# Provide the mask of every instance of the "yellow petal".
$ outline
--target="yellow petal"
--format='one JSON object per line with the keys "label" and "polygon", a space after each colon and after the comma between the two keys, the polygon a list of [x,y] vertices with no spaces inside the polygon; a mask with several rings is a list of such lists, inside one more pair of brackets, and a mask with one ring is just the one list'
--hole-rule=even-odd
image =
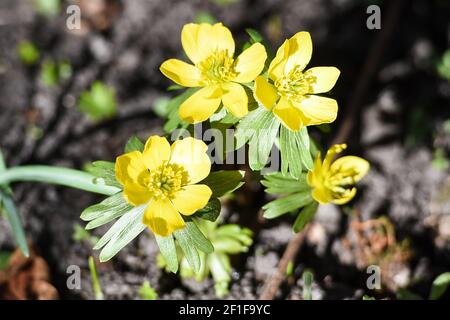
{"label": "yellow petal", "polygon": [[302,119],[305,126],[316,125],[326,123],[330,123],[334,121],[337,116],[338,108],[337,101],[333,99],[319,96],[310,95],[303,99],[300,103],[295,102],[295,106],[301,111],[302,115]]}
{"label": "yellow petal", "polygon": [[218,108],[220,104],[222,92],[221,92],[220,88],[213,86],[208,86],[210,87],[205,87],[196,92],[181,104],[179,111],[179,115],[181,119],[187,122],[192,123],[196,123],[204,121],[208,119]]}
{"label": "yellow petal", "polygon": [[135,206],[141,205],[149,202],[152,196],[149,192],[147,188],[142,185],[135,183],[131,182],[127,182],[124,186],[124,190],[123,193],[124,197],[127,201],[129,203]]}
{"label": "yellow petal", "polygon": [[340,158],[333,162],[330,168],[332,172],[351,171],[357,173],[351,177],[353,177],[355,182],[361,180],[368,172],[370,168],[369,162],[362,158],[355,156],[345,156]]}
{"label": "yellow petal", "polygon": [[331,164],[335,156],[335,155],[340,153],[347,148],[347,145],[345,144],[335,144],[329,148],[323,162],[322,167],[322,172],[327,172],[330,170]]}
{"label": "yellow petal", "polygon": [[312,54],[312,41],[309,32],[299,32],[289,39],[289,49],[288,58],[284,67],[284,74],[289,73],[296,66],[300,71],[304,69],[309,62],[311,58]]}
{"label": "yellow petal", "polygon": [[264,46],[259,43],[255,43],[244,51],[239,55],[235,62],[235,69],[238,73],[238,76],[232,81],[243,83],[247,83],[252,81],[261,73],[264,68],[265,61],[267,57],[267,54]]}
{"label": "yellow petal", "polygon": [[219,23],[212,25],[206,23],[198,24],[191,24],[184,25],[181,35],[181,39],[183,48],[190,60],[196,64],[202,61],[217,50],[226,50],[231,58],[234,55],[235,45],[232,35],[228,28]]}
{"label": "yellow petal", "polygon": [[203,141],[190,137],[189,137],[176,141],[171,146],[172,152],[170,163],[175,163],[183,166],[189,175],[189,184],[194,184],[206,178],[209,174],[211,166],[211,162],[206,152],[208,147]]}
{"label": "yellow petal", "polygon": [[154,234],[164,237],[168,236],[174,231],[183,228],[185,225],[184,221],[180,214],[177,211],[168,199],[155,201],[150,203],[144,212],[143,223],[149,227]]}
{"label": "yellow petal", "polygon": [[308,185],[313,187],[317,186],[321,184],[323,179],[322,170],[322,161],[320,152],[319,152],[314,162],[313,170],[308,172],[307,177],[307,181]]}
{"label": "yellow petal", "polygon": [[356,194],[357,191],[355,187],[347,191],[346,194],[337,199],[332,200],[332,202],[338,205],[342,205],[347,203],[351,200],[353,199]]}
{"label": "yellow petal", "polygon": [[285,40],[285,41],[278,49],[275,57],[270,64],[268,71],[269,75],[269,78],[275,81],[277,79],[282,77],[284,73],[284,67],[288,58],[289,54],[289,40]]}
{"label": "yellow petal", "polygon": [[211,196],[212,192],[210,188],[206,185],[199,184],[197,185],[189,185],[184,187],[183,189],[176,193],[174,199],[172,199],[172,203],[177,210],[184,215],[190,215],[194,213],[198,210],[204,208],[208,202]]}
{"label": "yellow petal", "polygon": [[248,98],[245,90],[242,85],[233,82],[229,82],[222,85],[223,94],[222,99],[223,104],[227,110],[231,112],[235,116],[239,118],[245,116],[248,112]]}
{"label": "yellow petal", "polygon": [[254,98],[268,110],[270,111],[278,100],[279,96],[275,87],[266,80],[262,75],[256,78],[254,86]]}
{"label": "yellow petal", "polygon": [[340,72],[337,68],[333,67],[315,67],[309,69],[305,71],[304,76],[308,78],[314,80],[310,82],[312,90],[310,93],[322,93],[330,91],[334,86],[340,74]]}
{"label": "yellow petal", "polygon": [[199,69],[194,66],[177,59],[169,59],[160,66],[160,70],[165,76],[173,81],[178,84],[185,87],[196,87],[201,86],[201,73]]}
{"label": "yellow petal", "polygon": [[116,179],[124,186],[127,182],[133,182],[137,183],[139,175],[146,170],[143,160],[143,156],[141,152],[137,151],[134,151],[117,157],[115,164],[115,169]]}
{"label": "yellow petal", "polygon": [[319,187],[314,188],[312,192],[312,196],[315,200],[321,204],[325,204],[329,203],[332,199],[326,189],[321,186],[317,186]]}
{"label": "yellow petal", "polygon": [[145,165],[148,169],[153,170],[157,168],[162,165],[164,161],[169,161],[171,152],[170,145],[166,138],[154,135],[150,137],[147,141],[144,148],[143,155],[143,161]]}
{"label": "yellow petal", "polygon": [[273,109],[273,112],[286,127],[293,131],[298,131],[303,125],[300,111],[291,104],[290,101],[283,97],[282,97],[278,103]]}

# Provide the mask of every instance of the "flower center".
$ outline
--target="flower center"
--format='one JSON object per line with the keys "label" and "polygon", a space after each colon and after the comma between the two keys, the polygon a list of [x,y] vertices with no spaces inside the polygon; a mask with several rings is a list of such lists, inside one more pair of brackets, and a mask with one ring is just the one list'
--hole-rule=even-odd
{"label": "flower center", "polygon": [[217,50],[204,60],[200,62],[198,66],[202,73],[203,77],[208,84],[215,84],[225,82],[229,82],[237,76],[237,73],[234,69],[234,59],[230,57],[227,50]]}
{"label": "flower center", "polygon": [[148,188],[152,195],[156,200],[163,199],[172,199],[179,190],[188,183],[189,179],[188,173],[183,166],[176,164],[168,164],[164,163],[156,169],[149,172],[148,176],[144,179],[144,183]]}
{"label": "flower center", "polygon": [[339,167],[337,170],[333,170],[330,174],[328,178],[325,179],[325,185],[331,192],[339,197],[345,196],[351,192],[355,183],[356,183],[356,179],[358,172],[353,168],[348,168],[347,170],[343,170]]}
{"label": "flower center", "polygon": [[311,75],[307,72],[303,73],[297,66],[286,75],[276,80],[274,84],[277,89],[279,94],[287,98],[298,102],[302,99],[304,95],[312,91],[311,85],[316,81],[316,77]]}

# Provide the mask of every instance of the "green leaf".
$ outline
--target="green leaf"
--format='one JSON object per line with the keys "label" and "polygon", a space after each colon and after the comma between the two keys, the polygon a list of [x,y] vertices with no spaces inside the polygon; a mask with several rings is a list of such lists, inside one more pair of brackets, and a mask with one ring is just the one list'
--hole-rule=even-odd
{"label": "green leaf", "polygon": [[222,170],[220,171],[211,172],[208,177],[201,181],[200,184],[205,184],[209,186],[212,190],[212,194],[211,198],[217,198],[234,191],[239,188],[244,184],[243,179],[245,172],[236,170]]}
{"label": "green leaf", "polygon": [[281,157],[281,171],[285,176],[289,172],[292,177],[299,178],[302,173],[302,165],[309,170],[313,168],[313,162],[310,150],[310,142],[306,127],[302,128],[299,132],[293,132],[282,125],[280,132],[280,142],[279,140]]}
{"label": "green leaf", "polygon": [[99,81],[95,81],[92,85],[89,91],[85,91],[81,93],[78,103],[79,109],[89,117],[94,120],[97,121],[113,117],[117,111],[117,104],[114,89],[105,85]]}
{"label": "green leaf", "polygon": [[70,77],[72,73],[72,69],[70,64],[66,62],[56,62],[48,59],[43,62],[41,67],[40,76],[41,80],[45,86],[49,87],[54,86],[61,82],[61,81]]}
{"label": "green leaf", "polygon": [[86,167],[86,170],[97,178],[103,180],[105,185],[116,187],[122,189],[122,185],[116,180],[115,171],[115,163],[107,161],[94,161],[92,164]]}
{"label": "green leaf", "polygon": [[132,136],[127,142],[125,148],[125,153],[133,152],[134,151],[138,151],[142,152],[144,149],[144,143],[136,136]]}
{"label": "green leaf", "polygon": [[402,300],[423,300],[420,296],[404,288],[399,288],[396,293],[397,299]]}
{"label": "green leaf", "polygon": [[306,173],[302,173],[298,179],[293,178],[290,176],[286,176],[279,172],[267,174],[261,182],[262,185],[266,187],[265,192],[273,194],[280,194],[300,192],[310,190],[310,187],[307,183],[306,179],[307,175]]}
{"label": "green leaf", "polygon": [[95,260],[91,255],[88,260],[88,263],[90,271],[92,286],[94,293],[95,300],[102,300],[105,298],[104,297],[101,286],[98,276],[96,268]]}
{"label": "green leaf", "polygon": [[221,209],[221,205],[220,201],[216,198],[214,198],[209,201],[205,207],[199,210],[195,213],[195,216],[201,219],[207,220],[212,222],[216,221],[220,214]]}
{"label": "green leaf", "polygon": [[201,268],[200,256],[195,246],[192,245],[193,241],[190,236],[186,229],[186,228],[176,230],[173,233],[177,242],[181,248],[190,266],[195,273],[199,272]]}
{"label": "green leaf", "polygon": [[5,191],[0,190],[0,210],[6,217],[11,227],[14,236],[16,241],[24,256],[29,257],[29,251],[22,223],[21,222],[18,211],[11,197],[4,192]]}
{"label": "green leaf", "polygon": [[214,24],[218,21],[209,13],[204,11],[199,11],[196,16],[194,20],[195,23],[199,24],[203,23]]}
{"label": "green leaf", "polygon": [[107,198],[101,202],[85,209],[82,213],[80,217],[83,221],[90,221],[85,228],[88,230],[93,229],[108,223],[122,216],[127,212],[132,210],[133,206],[129,205],[123,197],[122,191],[112,196]]}
{"label": "green leaf", "polygon": [[450,272],[447,272],[440,275],[433,281],[431,290],[429,298],[429,300],[436,300],[440,298],[445,292],[450,284]]}
{"label": "green leaf", "polygon": [[272,219],[278,217],[282,215],[299,209],[313,201],[310,191],[306,191],[301,193],[297,193],[281,198],[275,200],[270,202],[262,207],[265,211],[263,216],[267,219]]}
{"label": "green leaf", "polygon": [[45,16],[55,16],[59,14],[61,7],[61,0],[33,0],[33,3],[35,8],[37,12]]}
{"label": "green leaf", "polygon": [[208,254],[213,252],[214,248],[210,241],[207,239],[197,226],[195,222],[191,219],[187,217],[185,218],[186,224],[185,230],[189,235],[192,240],[193,244],[200,250]]}
{"label": "green leaf", "polygon": [[135,207],[130,211],[123,215],[103,236],[94,247],[94,251],[103,248],[100,254],[100,261],[103,262],[110,260],[115,255],[124,247],[146,229],[146,227],[142,222],[142,218],[146,205],[140,205],[142,206]]}
{"label": "green leaf", "polygon": [[230,274],[232,270],[231,271],[231,266],[228,255],[218,253],[214,253],[207,256],[207,263],[210,269],[213,278],[215,283],[215,290],[216,294],[219,298],[223,298],[229,292],[228,287],[231,280]]}
{"label": "green leaf", "polygon": [[182,103],[198,90],[198,88],[189,88],[181,94],[170,100],[167,106],[168,121],[164,124],[164,131],[167,133],[172,133],[176,129],[180,127],[187,127],[188,124],[182,121],[179,117],[179,108]]}
{"label": "green leaf", "polygon": [[21,41],[17,47],[17,52],[19,57],[23,64],[29,65],[33,65],[37,63],[39,59],[40,53],[38,48],[32,43],[28,41]]}
{"label": "green leaf", "polygon": [[272,112],[266,110],[262,107],[259,107],[251,112],[239,122],[235,136],[236,140],[236,144],[235,148],[238,149],[244,145],[248,141],[249,146],[248,155],[250,168],[253,170],[261,170],[266,164],[279,130],[281,122],[273,116]]}
{"label": "green leaf", "polygon": [[11,252],[1,251],[0,252],[0,271],[6,269],[8,267],[9,261],[10,258],[12,254]]}
{"label": "green leaf", "polygon": [[144,281],[140,288],[139,289],[139,294],[142,300],[156,300],[158,299],[158,295],[156,291],[150,284],[148,281]]}
{"label": "green leaf", "polygon": [[178,260],[176,248],[174,239],[172,234],[167,237],[163,237],[156,235],[155,234],[155,238],[159,247],[162,256],[163,256],[167,269],[174,273],[178,272]]}
{"label": "green leaf", "polygon": [[312,289],[313,275],[309,270],[305,270],[302,276],[304,284],[303,291],[303,300],[312,300]]}
{"label": "green leaf", "polygon": [[297,233],[303,230],[306,225],[307,224],[313,219],[317,211],[318,206],[317,202],[313,201],[302,209],[298,215],[293,225],[293,231]]}
{"label": "green leaf", "polygon": [[253,29],[249,28],[248,28],[245,30],[250,37],[252,43],[257,43],[262,41],[263,39],[263,38],[259,32]]}

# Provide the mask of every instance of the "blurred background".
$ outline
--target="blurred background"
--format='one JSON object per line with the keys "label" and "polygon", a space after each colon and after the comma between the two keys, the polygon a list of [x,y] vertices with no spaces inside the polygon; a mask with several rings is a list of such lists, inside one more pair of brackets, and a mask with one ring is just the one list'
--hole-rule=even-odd
{"label": "blurred background", "polygon": [[[362,182],[357,198],[347,207],[321,206],[277,299],[301,299],[305,287],[303,272],[308,269],[315,275],[311,287],[313,299],[360,299],[366,294],[379,298],[428,297],[433,279],[450,269],[450,179],[449,175],[450,127],[450,2],[445,0],[257,0],[132,0],[128,1],[110,0],[0,0],[0,147],[9,166],[39,163],[79,168],[96,159],[114,160],[130,136],[135,134],[142,138],[163,133],[165,101],[178,93],[166,90],[171,83],[159,72],[159,64],[171,57],[184,58],[180,40],[181,27],[188,22],[222,22],[232,30],[239,49],[248,40],[247,27],[257,30],[273,50],[298,31],[310,31],[314,44],[311,66],[337,66],[342,74],[331,95],[338,100],[340,108],[336,123],[309,130],[324,148],[340,137],[349,144],[349,153],[365,157],[372,163],[372,171]],[[91,233],[82,232],[81,210],[102,198],[88,193],[60,187],[21,183],[14,186],[14,199],[19,208],[27,236],[34,252],[31,260],[26,260],[18,254],[7,220],[0,218],[0,299],[36,298],[93,299],[94,295],[88,262],[93,242],[105,229]],[[265,279],[273,273],[292,234],[290,218],[268,221],[261,219],[260,207],[270,199],[265,195],[256,175],[248,174],[246,185],[232,198],[223,200],[223,215],[226,221],[240,224],[254,230],[254,244],[247,253],[232,258],[232,280],[228,299],[254,299],[260,295]],[[142,286],[147,281],[162,299],[215,298],[212,280],[197,282],[166,273],[156,266],[158,249],[151,234],[143,234],[110,262],[98,265],[97,269],[104,296],[111,299],[139,299]],[[366,287],[366,267],[373,264],[380,265],[383,290],[371,291]],[[66,9],[71,3],[80,6],[82,19],[79,29],[68,30]],[[81,268],[81,290],[67,289],[67,267],[74,264]],[[368,29],[369,5],[380,6],[381,29]]]}

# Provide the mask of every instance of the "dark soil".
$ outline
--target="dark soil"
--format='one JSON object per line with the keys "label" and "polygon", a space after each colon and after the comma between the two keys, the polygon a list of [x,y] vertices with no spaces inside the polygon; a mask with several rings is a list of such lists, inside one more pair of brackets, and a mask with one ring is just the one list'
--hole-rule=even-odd
{"label": "dark soil", "polygon": [[[163,120],[157,118],[151,108],[156,99],[173,95],[165,89],[170,84],[159,71],[160,63],[170,57],[182,57],[180,30],[184,24],[193,20],[199,11],[208,12],[229,27],[240,43],[246,40],[245,27],[261,30],[275,50],[284,39],[301,30],[311,31],[314,44],[313,65],[336,65],[343,73],[332,94],[340,103],[339,117],[329,134],[311,130],[326,145],[347,116],[346,105],[353,93],[371,44],[379,31],[366,29],[366,6],[377,1],[384,16],[387,1],[323,0],[302,1],[294,0],[239,0],[229,5],[217,5],[213,1],[185,0],[148,1],[144,0],[122,1],[116,17],[111,16],[111,27],[99,31],[92,26],[82,34],[70,33],[65,26],[65,14],[50,19],[37,15],[27,0],[1,0],[0,5],[0,146],[9,166],[38,163],[78,168],[95,159],[113,160],[120,153],[127,139],[134,134],[143,137],[162,133]],[[450,136],[441,125],[450,116],[450,83],[438,76],[435,66],[437,60],[450,45],[450,5],[445,1],[411,0],[406,3],[359,113],[349,141],[349,152],[367,157],[373,166],[370,173],[363,181],[352,207],[337,208],[333,206],[321,207],[307,241],[300,251],[292,274],[281,289],[278,298],[301,299],[303,286],[301,275],[305,267],[314,271],[313,299],[359,299],[366,293],[380,297],[395,297],[394,289],[375,293],[366,290],[366,269],[358,267],[358,257],[345,244],[345,238],[351,238],[351,213],[357,211],[363,220],[387,216],[394,225],[398,242],[408,238],[412,256],[389,276],[413,288],[414,292],[426,297],[432,281],[440,273],[450,270],[450,183],[447,170],[437,170],[432,165],[434,150],[440,148],[450,152]],[[74,224],[82,224],[79,215],[84,208],[99,201],[101,197],[61,187],[24,183],[14,185],[15,200],[20,209],[27,236],[50,266],[53,282],[63,299],[93,299],[88,264],[92,244],[72,240]],[[258,222],[259,207],[267,201],[259,184],[253,183],[244,186],[225,210],[226,221],[239,222],[255,231],[254,244],[249,253],[233,258],[233,279],[228,299],[255,299],[260,294],[264,281],[274,270],[292,234],[289,218]],[[136,299],[143,280],[148,280],[163,299],[215,299],[213,282],[198,283],[181,280],[158,269],[156,263],[157,247],[150,233],[144,233],[109,262],[98,266],[103,291],[107,299]],[[73,76],[56,87],[48,88],[41,83],[37,67],[25,67],[17,57],[16,46],[24,38],[37,44],[44,58],[67,59],[73,67]],[[119,104],[118,117],[94,124],[75,107],[78,95],[97,79],[115,88]],[[68,265],[79,265],[82,270],[82,290],[68,290],[66,284]],[[13,250],[15,246],[9,227],[4,219],[0,219],[0,250]],[[281,23],[281,36],[273,31],[277,18]],[[95,236],[103,234],[103,229],[94,231]],[[32,134],[39,127],[40,135]]]}

